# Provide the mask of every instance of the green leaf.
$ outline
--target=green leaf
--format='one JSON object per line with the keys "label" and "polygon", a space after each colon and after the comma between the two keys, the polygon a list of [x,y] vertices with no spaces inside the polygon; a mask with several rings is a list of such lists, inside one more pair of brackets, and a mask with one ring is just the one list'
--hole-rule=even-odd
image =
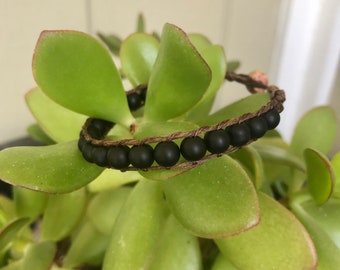
{"label": "green leaf", "polygon": [[320,152],[313,149],[307,148],[304,152],[304,157],[306,162],[307,168],[307,180],[309,192],[310,192],[316,203],[320,205],[326,202],[332,195],[335,178],[330,162],[327,157]]}
{"label": "green leaf", "polygon": [[159,41],[160,41],[160,37],[159,33],[158,33],[154,31],[153,33],[152,31],[152,36],[158,40]]}
{"label": "green leaf", "polygon": [[16,215],[15,206],[13,200],[8,198],[1,194],[0,195],[0,208],[3,212],[3,214],[7,217],[7,221],[8,220],[14,219]]}
{"label": "green leaf", "polygon": [[[293,175],[296,171],[291,168],[296,168],[300,172],[304,174],[306,170],[306,166],[302,159],[289,151],[289,146],[281,137],[275,136],[273,137],[264,137],[251,144],[258,152],[260,154],[263,161],[266,182],[264,183],[268,189],[270,184],[275,186],[276,191],[278,191],[282,196],[286,196],[287,191],[282,189],[282,185],[289,186],[293,181]],[[280,190],[276,189],[279,188]]]}
{"label": "green leaf", "polygon": [[117,124],[113,126],[113,127],[109,132],[107,136],[108,137],[112,139],[125,139],[132,138],[132,136],[129,129],[124,126]]}
{"label": "green leaf", "polygon": [[122,172],[118,170],[109,169],[105,169],[96,179],[88,184],[87,187],[90,192],[100,192],[113,189],[127,184],[141,180],[143,177],[136,171],[130,171]]}
{"label": "green leaf", "polygon": [[311,219],[315,220],[319,225],[329,236],[332,241],[336,244],[340,252],[340,226],[339,228],[340,220],[340,200],[336,199],[330,199],[327,203],[320,206],[316,205],[312,200],[307,200],[302,203],[301,206],[304,210],[309,215]]}
{"label": "green leaf", "polygon": [[156,122],[142,123],[138,125],[136,130],[134,134],[134,138],[137,139],[142,139],[153,136],[165,136],[178,132],[195,130],[199,128],[199,126],[191,122],[183,121],[168,121],[166,122]]}
{"label": "green leaf", "polygon": [[281,136],[276,130],[270,130],[263,136],[265,137],[260,138],[252,144],[255,146],[260,145],[265,145],[274,146],[285,150],[289,150],[289,146],[288,144]]}
{"label": "green leaf", "polygon": [[[0,229],[2,229],[2,228],[8,221],[8,219],[5,212],[1,206],[0,207]],[[1,259],[0,260],[0,266],[1,264]],[[1,254],[0,253],[0,258],[1,258]]]}
{"label": "green leaf", "polygon": [[16,260],[18,261],[14,261],[0,268],[0,270],[22,270],[23,268],[22,264],[22,260]]}
{"label": "green leaf", "polygon": [[336,270],[340,269],[339,224],[339,201],[337,200],[331,199],[325,204],[321,206],[316,205],[314,201],[309,194],[299,194],[293,197],[291,201],[290,206],[293,212],[303,224],[310,234],[315,245],[318,257],[318,269],[323,270]]}
{"label": "green leaf", "polygon": [[189,32],[188,37],[190,41],[195,47],[199,52],[201,52],[211,46],[212,46],[212,44],[210,40],[205,36],[201,34],[197,33],[190,33]]}
{"label": "green leaf", "polygon": [[55,143],[42,129],[38,124],[32,124],[28,126],[27,131],[28,135],[33,139],[38,142],[42,143],[44,145],[56,144]]}
{"label": "green leaf", "polygon": [[291,151],[299,156],[303,157],[303,151],[307,148],[312,148],[324,154],[327,154],[333,145],[336,133],[336,117],[334,112],[332,108],[327,106],[321,106],[313,109],[308,112],[300,119],[295,128],[291,142]]}
{"label": "green leaf", "polygon": [[166,24],[163,29],[160,47],[158,56],[151,74],[145,106],[144,117],[146,121],[162,121],[181,116],[199,101],[209,86],[211,79],[211,70],[193,46],[184,32],[175,26],[170,24]]}
{"label": "green leaf", "polygon": [[35,88],[26,94],[26,102],[31,112],[36,119],[40,126],[46,134],[56,142],[65,142],[79,138],[79,133],[87,117],[83,115],[76,113],[65,108],[56,103],[46,96],[39,88]]}
{"label": "green leaf", "polygon": [[215,45],[207,48],[201,51],[200,52],[203,58],[209,66],[212,72],[212,79],[208,89],[204,94],[200,101],[188,112],[187,119],[195,119],[195,121],[200,121],[201,119],[209,114],[215,98],[215,96],[224,81],[226,70],[226,60],[223,47]]}
{"label": "green leaf", "polygon": [[43,212],[45,208],[48,197],[48,195],[43,193],[18,187],[13,187],[13,195],[17,216],[25,217],[29,217],[31,221],[33,221],[40,216]]}
{"label": "green leaf", "polygon": [[242,64],[238,61],[228,61],[227,64],[227,70],[230,71],[236,71],[240,66]]}
{"label": "green leaf", "polygon": [[120,47],[122,42],[120,38],[118,36],[114,35],[106,35],[100,32],[97,33],[98,36],[105,44],[111,52],[112,53],[115,55],[119,55]]}
{"label": "green leaf", "polygon": [[41,226],[41,240],[50,240],[56,242],[63,239],[71,233],[81,219],[82,218],[87,200],[86,192],[84,188],[73,192],[65,194],[49,195],[48,201],[46,207],[42,221]]}
{"label": "green leaf", "polygon": [[144,269],[153,256],[162,226],[166,217],[166,213],[164,203],[163,194],[159,183],[150,181],[140,181],[135,187],[121,210],[112,232],[111,242],[107,250],[103,264],[103,270],[116,270],[124,269],[135,270]]}
{"label": "green leaf", "polygon": [[302,159],[297,156],[289,151],[281,147],[264,143],[253,143],[254,147],[258,152],[260,154],[264,161],[268,161],[279,165],[283,165],[295,168],[303,172],[307,171],[306,170],[306,167]]}
{"label": "green leaf", "polygon": [[240,162],[246,170],[253,182],[256,188],[258,189],[262,186],[264,179],[264,171],[262,159],[258,152],[251,146],[246,146],[231,154],[230,156]]}
{"label": "green leaf", "polygon": [[85,263],[88,263],[92,265],[100,265],[103,260],[105,252],[108,246],[110,240],[107,236],[100,233],[94,226],[91,222],[85,222],[73,239],[72,244],[68,252],[65,257],[63,262],[63,266],[68,268],[75,269],[76,266],[79,266]]}
{"label": "green leaf", "polygon": [[10,222],[4,227],[0,230],[0,250],[1,250],[7,246],[17,235],[22,228],[28,223],[29,219],[30,218],[16,218]]}
{"label": "green leaf", "polygon": [[147,179],[152,180],[157,180],[157,181],[161,180],[165,180],[179,175],[184,173],[190,169],[186,168],[181,168],[179,169],[169,169],[150,171],[139,171],[140,175]]}
{"label": "green leaf", "polygon": [[340,199],[340,152],[333,157],[331,163],[335,177],[334,190],[333,194],[339,199]]}
{"label": "green leaf", "polygon": [[130,81],[132,85],[136,86],[142,84],[147,84],[149,80],[151,72],[157,56],[159,48],[159,41],[151,35],[143,33],[136,33],[129,36],[123,43],[121,47],[120,54],[122,69],[124,73]]}
{"label": "green leaf", "polygon": [[221,254],[219,254],[216,259],[211,269],[212,270],[238,270],[226,257]]}
{"label": "green leaf", "polygon": [[259,198],[261,213],[261,222],[254,228],[241,234],[224,239],[218,239],[216,242],[222,253],[225,256],[239,269],[255,269],[259,270],[264,269],[315,269],[317,262],[317,258],[312,241],[305,229],[297,219],[285,208],[277,202],[267,196],[260,193]]}
{"label": "green leaf", "polygon": [[201,254],[198,239],[194,236],[188,233],[178,222],[171,214],[164,225],[158,244],[156,253],[149,269],[152,270],[157,270],[161,269],[164,270],[187,269],[198,270],[202,269],[201,266]]}
{"label": "green leaf", "polygon": [[209,116],[209,115],[214,104],[214,99],[208,99],[210,100],[206,100],[200,104],[199,108],[196,109],[196,105],[193,111],[188,113],[188,114],[186,117],[187,120],[192,122],[199,123],[204,119]]}
{"label": "green leaf", "polygon": [[33,61],[33,71],[34,77],[39,87],[52,99],[56,102],[65,107],[76,112],[94,117],[99,118],[129,126],[134,122],[133,118],[128,107],[127,101],[120,76],[116,68],[108,51],[94,38],[84,33],[73,31],[43,31],[36,46]]}
{"label": "green leaf", "polygon": [[93,224],[99,232],[105,235],[111,235],[112,229],[121,208],[123,204],[126,200],[132,189],[128,187],[122,187],[117,189],[101,192],[92,199],[88,207],[87,212],[87,217]]}
{"label": "green leaf", "polygon": [[27,251],[24,258],[23,257],[22,265],[25,267],[22,269],[48,269],[52,266],[54,257],[57,250],[55,243],[48,241],[44,241],[46,242],[35,243],[30,246]]}
{"label": "green leaf", "polygon": [[0,153],[0,178],[4,181],[16,186],[19,186],[38,191],[53,193],[59,193],[70,192],[84,186],[96,178],[104,169],[94,164],[91,164],[86,161],[78,149],[77,142],[73,141],[71,142],[47,146],[31,147],[16,147],[4,149]]}
{"label": "green leaf", "polygon": [[258,93],[247,97],[228,105],[225,107],[206,117],[197,123],[201,126],[208,125],[212,125],[231,118],[238,117],[246,113],[252,112],[257,110],[269,102],[269,95],[266,93]]}
{"label": "green leaf", "polygon": [[205,238],[216,238],[225,237],[243,232],[256,225],[259,221],[259,212],[257,198],[254,188],[248,176],[239,163],[227,156],[212,159],[201,165],[185,173],[167,180],[163,181],[165,195],[170,208],[173,214],[183,226],[193,234]]}
{"label": "green leaf", "polygon": [[137,32],[145,32],[145,22],[144,17],[142,13],[141,12],[138,16],[137,21]]}
{"label": "green leaf", "polygon": [[1,194],[0,195],[0,229],[10,220],[15,218],[16,216],[15,206],[13,200],[8,198],[5,196]]}

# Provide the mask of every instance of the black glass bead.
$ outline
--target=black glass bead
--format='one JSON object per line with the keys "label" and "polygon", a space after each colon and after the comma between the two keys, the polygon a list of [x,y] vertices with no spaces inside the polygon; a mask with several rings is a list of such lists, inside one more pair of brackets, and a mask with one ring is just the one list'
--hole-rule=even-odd
{"label": "black glass bead", "polygon": [[176,164],[178,161],[180,157],[180,152],[179,148],[176,143],[175,143],[171,141],[164,141],[166,142],[161,142],[157,144],[154,150],[154,157],[156,162],[160,165],[166,167],[170,167]]}
{"label": "black glass bead", "polygon": [[141,107],[143,101],[142,100],[142,99],[138,93],[135,92],[130,94],[127,96],[128,104],[131,111],[136,110],[140,107]]}
{"label": "black glass bead", "polygon": [[236,124],[231,126],[228,128],[228,132],[230,136],[230,139],[231,145],[236,146],[240,146],[244,145],[249,142],[250,138],[250,130],[248,126],[244,123],[239,123],[241,124]]}
{"label": "black glass bead", "polygon": [[107,152],[107,158],[108,166],[112,168],[119,169],[123,169],[129,166],[130,162],[129,161],[128,154],[129,156],[129,147],[125,145],[121,145],[117,146],[110,146]]}
{"label": "black glass bead", "polygon": [[221,153],[222,153],[227,150],[230,144],[230,139],[228,134],[225,130],[219,129],[221,130],[216,130],[208,132],[205,134],[204,138],[208,151],[214,154]]}
{"label": "black glass bead", "polygon": [[113,126],[113,123],[105,120],[97,119],[93,119],[87,129],[88,134],[93,138],[98,139],[102,139],[106,134]]}
{"label": "black glass bead", "polygon": [[143,145],[136,145],[131,148],[129,154],[129,160],[132,165],[137,168],[142,169],[143,169],[147,168],[151,166],[154,160],[153,153],[153,148],[149,145],[145,144]]}
{"label": "black glass bead", "polygon": [[257,117],[252,118],[247,121],[247,125],[249,126],[251,137],[252,139],[256,139],[261,137],[265,134],[268,129],[267,123],[265,119],[261,116],[257,116]]}
{"label": "black glass bead", "polygon": [[268,129],[273,129],[277,127],[280,121],[280,116],[279,112],[275,109],[272,109],[263,114],[263,116],[265,119],[267,123]]}
{"label": "black glass bead", "polygon": [[78,148],[82,153],[84,145],[88,142],[86,141],[84,136],[81,132],[78,142]]}
{"label": "black glass bead", "polygon": [[181,143],[180,147],[180,151],[185,159],[191,161],[196,161],[201,159],[205,155],[206,151],[206,145],[203,139],[197,136],[193,136],[195,137],[188,137],[184,139]]}
{"label": "black glass bead", "polygon": [[108,166],[107,153],[107,148],[102,146],[94,146],[92,150],[92,151],[91,155],[94,163],[100,166],[104,167]]}
{"label": "black glass bead", "polygon": [[82,151],[81,149],[84,158],[85,160],[91,163],[93,163],[93,159],[92,155],[93,145],[92,145],[89,143],[84,143],[83,147],[82,145]]}

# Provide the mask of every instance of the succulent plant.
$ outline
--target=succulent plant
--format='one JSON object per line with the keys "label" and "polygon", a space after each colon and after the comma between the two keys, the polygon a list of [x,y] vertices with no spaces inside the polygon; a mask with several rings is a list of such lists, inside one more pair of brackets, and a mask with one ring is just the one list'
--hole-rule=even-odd
{"label": "succulent plant", "polygon": [[[108,168],[86,161],[78,147],[79,134],[88,117],[115,124],[107,136],[112,140],[139,139],[198,129],[257,110],[269,101],[269,93],[257,93],[228,105],[211,114],[211,109],[216,93],[224,82],[226,72],[237,68],[238,62],[227,62],[222,46],[213,44],[202,34],[187,34],[175,25],[165,24],[161,36],[146,33],[140,17],[138,31],[123,40],[113,35],[99,34],[104,44],[87,34],[74,31],[43,31],[37,43],[33,60],[33,75],[38,86],[27,93],[26,102],[37,122],[28,128],[29,134],[46,145],[8,148],[0,152],[0,178],[13,186],[13,198],[0,195],[0,269],[150,269],[154,270],[167,269],[340,269],[340,153],[331,158],[327,156],[335,140],[336,121],[334,113],[329,106],[318,107],[306,113],[298,123],[290,143],[286,142],[276,130],[259,134],[252,144],[242,145],[239,150],[196,164],[196,151],[190,169],[171,168],[179,158],[162,159],[164,152],[179,155],[177,148],[185,139],[159,146],[168,150],[143,149],[161,153],[157,161],[167,169],[153,170],[138,169],[130,171]],[[206,133],[206,138],[198,136],[190,142],[193,146],[202,145],[212,152],[224,146],[215,142],[219,135]],[[123,84],[127,80],[140,95],[143,85],[147,85],[146,99],[140,101],[138,96],[127,96]],[[188,161],[192,159],[191,146],[184,145],[180,152]],[[121,67],[119,71],[107,48],[120,59]],[[256,121],[246,123],[255,129],[261,124]]]}

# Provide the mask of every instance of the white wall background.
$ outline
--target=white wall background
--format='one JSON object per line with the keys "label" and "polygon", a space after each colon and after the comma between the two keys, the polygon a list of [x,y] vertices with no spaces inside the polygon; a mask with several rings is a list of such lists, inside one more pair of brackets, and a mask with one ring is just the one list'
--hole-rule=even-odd
{"label": "white wall background", "polygon": [[[340,5],[338,0],[259,0],[255,1],[243,0],[173,0],[169,1],[149,0],[72,0],[37,0],[33,1],[11,0],[0,0],[0,143],[23,136],[27,125],[34,122],[24,102],[24,93],[35,85],[31,71],[31,61],[35,43],[41,31],[45,29],[73,29],[87,32],[94,35],[98,31],[109,33],[116,33],[123,37],[134,31],[138,13],[143,12],[146,19],[147,30],[160,32],[165,22],[171,22],[181,27],[187,32],[200,32],[207,35],[212,41],[223,45],[229,59],[238,59],[242,61],[240,72],[247,73],[254,69],[260,69],[268,73],[273,84],[277,84],[287,91],[286,113],[288,117],[283,122],[282,130],[287,138],[297,118],[290,116],[303,114],[313,104],[329,103],[332,95],[332,103],[335,108],[339,107],[340,99],[339,88],[335,81],[339,57],[340,31],[339,19]],[[327,92],[322,99],[318,98],[301,104],[301,97],[311,86],[316,94],[320,92],[320,84],[314,85],[306,84],[306,76],[321,73],[326,67],[328,72],[323,72],[323,92]],[[246,92],[236,87],[236,92],[225,87],[220,91],[215,108],[245,95]],[[303,58],[297,59],[296,54],[307,49],[307,53],[303,53]],[[319,82],[317,78],[313,77],[314,82]],[[291,38],[298,35],[296,40]]]}

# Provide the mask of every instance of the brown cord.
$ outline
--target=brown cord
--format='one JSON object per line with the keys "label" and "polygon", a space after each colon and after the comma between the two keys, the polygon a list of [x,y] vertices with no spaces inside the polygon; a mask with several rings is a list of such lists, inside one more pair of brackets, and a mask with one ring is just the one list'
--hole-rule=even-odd
{"label": "brown cord", "polygon": [[[141,139],[134,139],[112,140],[107,139],[99,140],[91,137],[87,131],[88,127],[94,119],[92,118],[87,119],[82,129],[82,133],[86,141],[93,145],[105,147],[123,145],[130,145],[130,146],[156,143],[166,141],[170,141],[187,137],[197,136],[203,133],[215,130],[223,129],[228,127],[245,121],[249,119],[260,115],[272,109],[276,109],[279,113],[283,111],[283,103],[285,100],[285,95],[284,91],[273,85],[269,86],[265,85],[262,83],[253,79],[249,76],[244,74],[237,74],[228,70],[224,78],[229,81],[235,81],[246,86],[246,87],[251,94],[256,93],[255,88],[261,88],[267,91],[270,96],[270,101],[258,110],[254,112],[242,114],[240,117],[228,119],[214,125],[201,127],[195,130],[183,132],[176,132],[166,136],[154,136]],[[228,150],[223,153],[206,155],[200,161],[185,161],[166,169],[189,169],[201,164],[210,159],[213,158],[236,151],[242,146],[238,147],[233,146],[228,148]],[[147,85],[140,85],[135,88],[127,92],[131,93],[142,90],[147,88]],[[161,166],[152,166],[144,170],[160,170],[165,168]],[[128,167],[123,170],[128,171],[143,170],[138,168]],[[249,141],[248,144],[252,142],[253,141]]]}

